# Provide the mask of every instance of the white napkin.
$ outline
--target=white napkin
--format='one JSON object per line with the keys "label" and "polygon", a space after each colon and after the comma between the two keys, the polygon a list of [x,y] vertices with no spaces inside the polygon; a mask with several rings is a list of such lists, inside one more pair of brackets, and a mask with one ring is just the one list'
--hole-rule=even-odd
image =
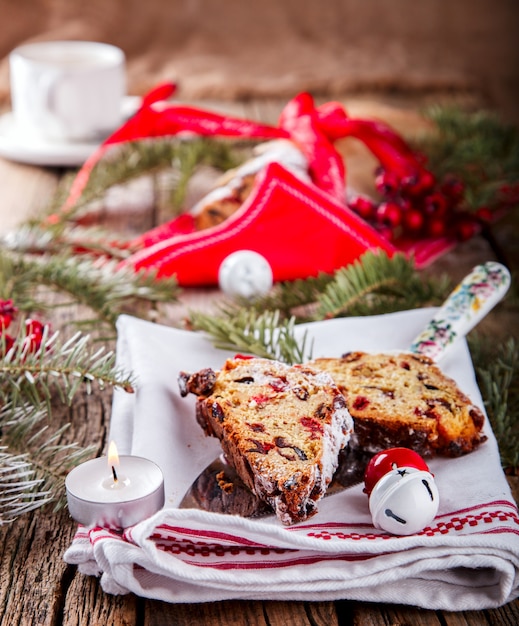
{"label": "white napkin", "polygon": [[[148,457],[164,470],[166,490],[166,509],[122,533],[80,527],[64,558],[88,574],[101,574],[102,588],[111,593],[133,592],[141,596],[173,602],[197,602],[230,599],[319,600],[348,599],[376,602],[404,603],[437,610],[474,610],[500,606],[518,596],[519,515],[501,468],[496,441],[487,422],[485,429],[488,439],[476,452],[457,459],[434,459],[429,462],[440,492],[440,509],[431,527],[407,538],[390,536],[373,528],[362,484],[322,499],[318,514],[307,522],[284,528],[274,516],[254,520],[197,510],[176,508],[194,479],[221,452],[218,441],[204,436],[194,417],[194,397],[180,398],[176,380],[179,370],[195,371],[204,367],[219,368],[230,353],[215,349],[204,335],[156,325],[124,315],[118,321],[117,365],[134,373],[138,382],[135,395],[115,391],[110,431],[121,452]],[[313,341],[312,356],[337,356],[351,349],[372,350],[406,349],[434,312],[432,308],[380,316],[338,319],[303,325],[296,330]],[[483,407],[467,346],[460,340],[439,364],[447,375],[452,376],[477,405]]]}

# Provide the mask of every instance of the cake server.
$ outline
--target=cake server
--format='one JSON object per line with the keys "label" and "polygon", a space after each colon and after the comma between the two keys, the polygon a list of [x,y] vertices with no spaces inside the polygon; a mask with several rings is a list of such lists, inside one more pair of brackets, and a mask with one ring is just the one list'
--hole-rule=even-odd
{"label": "cake server", "polygon": [[427,325],[411,343],[410,350],[415,353],[426,355],[437,362],[454,343],[457,339],[465,336],[476,326],[505,295],[510,285],[511,279],[509,270],[502,264],[495,262],[489,262],[476,266],[454,289]]}

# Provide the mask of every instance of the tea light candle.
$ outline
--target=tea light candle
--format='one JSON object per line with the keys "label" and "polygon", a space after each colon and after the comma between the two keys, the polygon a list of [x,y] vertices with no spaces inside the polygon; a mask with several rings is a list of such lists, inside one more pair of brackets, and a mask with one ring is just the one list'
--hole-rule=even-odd
{"label": "tea light candle", "polygon": [[90,460],[74,468],[67,476],[65,482],[69,512],[76,521],[87,526],[99,526],[116,529],[126,528],[148,518],[163,507],[165,499],[163,474],[158,466],[150,460],[138,456],[124,455],[118,456],[115,444],[111,442],[107,456]]}

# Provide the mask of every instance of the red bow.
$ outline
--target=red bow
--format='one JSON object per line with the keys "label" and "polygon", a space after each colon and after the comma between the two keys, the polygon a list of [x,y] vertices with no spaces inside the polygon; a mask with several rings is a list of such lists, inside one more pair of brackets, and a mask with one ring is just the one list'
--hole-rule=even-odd
{"label": "red bow", "polygon": [[102,145],[85,163],[75,179],[64,209],[72,208],[79,198],[95,165],[110,146],[119,143],[147,138],[191,134],[202,136],[246,137],[262,139],[289,138],[297,144],[309,161],[309,173],[315,185],[343,204],[345,200],[345,171],[343,159],[332,143],[344,137],[354,137],[364,142],[384,168],[393,172],[400,178],[421,176],[425,171],[413,152],[398,134],[380,122],[349,118],[340,103],[331,102],[316,108],[311,94],[301,93],[287,104],[281,114],[278,127],[261,124],[250,120],[230,117],[189,106],[174,105],[156,106],[174,94],[176,87],[170,82],[157,87],[144,96],[140,110],[106,140]]}
{"label": "red bow", "polygon": [[[175,85],[168,83],[157,87],[145,96],[138,111],[100,146],[78,172],[62,210],[67,213],[80,198],[94,166],[114,144],[154,137],[183,135],[238,137],[262,139],[289,138],[300,148],[309,163],[309,172],[313,185],[302,183],[279,165],[272,164],[258,179],[254,190],[237,212],[221,224],[204,231],[195,231],[193,216],[187,213],[134,239],[128,247],[135,252],[120,265],[155,270],[157,276],[176,275],[181,285],[216,284],[219,264],[235,249],[257,249],[271,264],[276,281],[302,278],[322,272],[331,272],[353,261],[368,249],[381,249],[392,255],[397,249],[378,232],[351,211],[346,204],[344,162],[333,142],[351,136],[364,142],[385,170],[402,181],[419,185],[432,176],[422,165],[418,157],[398,134],[381,122],[350,118],[340,103],[332,102],[316,107],[309,93],[301,93],[285,105],[276,128],[245,119],[233,118],[193,107],[164,103],[175,92]],[[444,238],[435,238],[407,248],[407,253],[415,255],[416,266],[423,265],[453,245]]]}

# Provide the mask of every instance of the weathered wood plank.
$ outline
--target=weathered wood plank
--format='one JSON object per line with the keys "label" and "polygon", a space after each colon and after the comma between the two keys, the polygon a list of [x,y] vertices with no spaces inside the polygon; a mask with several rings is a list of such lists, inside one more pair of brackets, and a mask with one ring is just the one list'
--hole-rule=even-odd
{"label": "weathered wood plank", "polygon": [[443,623],[435,611],[429,611],[412,606],[388,605],[369,603],[353,603],[351,623],[354,626],[385,626],[389,625],[408,626],[439,626]]}
{"label": "weathered wood plank", "polygon": [[265,602],[265,612],[268,624],[290,624],[296,626],[338,626],[338,622],[337,613],[333,602],[279,602]]}
{"label": "weathered wood plank", "polygon": [[0,158],[0,180],[2,181],[1,196],[2,207],[0,211],[0,235],[4,235],[26,220],[37,215],[49,202],[57,187],[59,179],[59,174],[56,170],[40,168],[11,162]]}
{"label": "weathered wood plank", "polygon": [[195,626],[195,624],[205,624],[213,626],[240,626],[244,624],[252,626],[268,626],[269,622],[266,621],[263,610],[263,603],[259,602],[233,601],[224,601],[199,604],[185,604],[171,605],[161,602],[146,602],[144,626],[161,626],[167,624],[173,624],[177,626]]}
{"label": "weathered wood plank", "polygon": [[194,605],[188,604],[170,605],[160,602],[146,602],[144,626],[162,626],[175,624],[175,626],[189,626],[197,624],[207,624],[213,626],[241,626],[245,623],[249,626],[266,626],[288,624],[292,626],[337,626],[338,622],[334,603],[330,602],[307,603],[303,602],[257,601],[224,601]]}
{"label": "weathered wood plank", "polygon": [[0,623],[31,626],[35,624],[52,626],[60,621],[64,589],[63,584],[67,576],[67,567],[61,556],[70,543],[72,536],[71,529],[66,521],[66,516],[39,511],[33,515],[22,517],[0,531],[0,545],[2,545],[2,556],[0,570],[0,578],[2,593],[0,597]]}
{"label": "weathered wood plank", "polygon": [[519,601],[515,600],[502,607],[495,609],[479,611],[451,612],[442,612],[442,616],[445,626],[480,626],[484,624],[499,626],[516,626],[519,622]]}
{"label": "weathered wood plank", "polygon": [[141,600],[132,594],[117,596],[110,596],[104,593],[96,577],[90,577],[76,574],[68,590],[63,610],[62,626],[83,626],[87,624],[93,624],[116,626],[137,626],[139,622],[139,608]]}

